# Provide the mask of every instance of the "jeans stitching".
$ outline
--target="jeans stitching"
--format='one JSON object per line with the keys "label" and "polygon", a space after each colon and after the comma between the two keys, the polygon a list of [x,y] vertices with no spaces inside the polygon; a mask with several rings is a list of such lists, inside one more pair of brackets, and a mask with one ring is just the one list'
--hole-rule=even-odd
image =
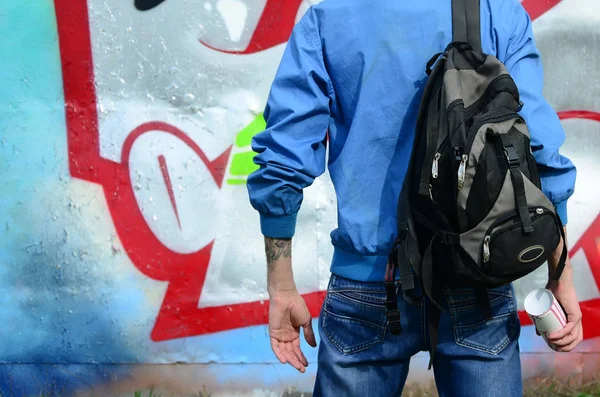
{"label": "jeans stitching", "polygon": [[370,302],[362,301],[357,298],[353,298],[353,297],[336,292],[331,292],[331,295],[335,296],[340,299],[350,303],[355,304],[366,306],[371,308],[384,309],[385,307],[385,301],[376,301]]}
{"label": "jeans stitching", "polygon": [[[487,291],[489,295],[509,297],[511,298],[513,297],[511,288],[510,284],[503,286],[499,287],[488,290]],[[448,297],[452,299],[454,296],[467,295],[471,295],[474,293],[471,291],[464,291],[464,287],[462,290],[460,289],[448,287],[444,287],[444,291],[446,292]]]}
{"label": "jeans stitching", "polygon": [[[465,301],[457,301],[452,299],[448,299],[450,305],[450,303],[455,306],[452,310],[459,312],[479,306],[479,303],[475,301],[477,303],[472,303],[464,304]],[[489,300],[490,304],[494,303],[501,299],[502,297],[507,298],[513,298],[510,296],[498,296]],[[470,300],[467,302],[471,302]]]}
{"label": "jeans stitching", "polygon": [[[366,349],[370,347],[383,342],[385,338],[386,328],[386,324],[380,325],[360,319],[343,316],[333,313],[327,308],[331,306],[331,296],[336,293],[335,289],[335,285],[338,279],[337,275],[331,275],[328,291],[323,307],[322,322],[322,329],[328,340],[344,355],[352,354]],[[356,322],[365,324],[375,331],[379,331],[377,339],[376,339],[356,345],[351,348],[345,348],[334,336],[328,329],[327,320],[328,316],[333,316],[339,320],[349,323]],[[342,294],[337,296],[344,298]]]}
{"label": "jeans stitching", "polygon": [[374,328],[378,328],[382,329],[385,328],[385,325],[381,325],[368,321],[352,317],[340,315],[333,312],[327,309],[325,309],[326,312],[331,315],[343,321],[351,322],[355,321],[358,322],[363,323]]}
{"label": "jeans stitching", "polygon": [[334,287],[330,288],[331,292],[348,292],[363,293],[384,294],[386,293],[386,291],[381,289],[373,290],[357,288],[339,287]]}
{"label": "jeans stitching", "polygon": [[328,310],[324,310],[323,323],[323,330],[328,339],[342,354],[347,355],[361,351],[366,349],[377,344],[382,343],[385,338],[386,327],[373,326],[381,329],[376,339],[356,345],[355,345],[350,348],[345,347],[328,331],[327,322],[327,315],[334,316],[340,320],[350,323],[353,321],[363,321],[358,319],[347,319],[342,316],[337,315],[332,313]]}
{"label": "jeans stitching", "polygon": [[[476,345],[466,341],[458,341],[456,331],[455,334],[455,342],[459,345],[495,355],[499,354],[511,341],[515,334],[514,327],[511,327],[511,331],[507,335],[501,342],[495,345],[491,348],[486,348],[480,345]],[[500,319],[504,320],[505,317],[512,317],[515,313],[511,313],[507,314],[493,319]],[[482,324],[480,322],[478,325]]]}
{"label": "jeans stitching", "polygon": [[[348,279],[344,279],[339,276],[332,274],[330,280],[332,281],[329,289],[333,292],[361,292],[376,293],[385,294],[386,292],[383,282],[379,283],[375,282],[364,282],[356,281]],[[345,284],[350,284],[348,285],[338,286],[338,281],[345,281]]]}
{"label": "jeans stitching", "polygon": [[[449,288],[444,288],[444,293],[449,304],[463,303],[460,308],[466,308],[474,306],[478,304],[477,298],[473,297],[473,299],[455,299],[455,296],[473,296],[473,292],[458,292]],[[488,295],[491,299],[490,298],[490,303],[494,302],[502,298],[508,298],[513,299],[513,295],[509,287],[506,288],[508,289],[507,293],[500,292],[496,290],[494,291],[488,291]],[[467,302],[467,304],[464,303]]]}
{"label": "jeans stitching", "polygon": [[[481,344],[474,344],[464,340],[464,337],[459,336],[459,330],[455,327],[453,327],[455,341],[458,345],[474,349],[478,351],[489,353],[495,355],[499,354],[502,350],[505,347],[509,344],[514,335],[514,330],[511,330],[500,342],[495,345],[488,347]],[[504,317],[508,317],[511,315],[506,315]],[[508,318],[507,321],[511,321]]]}
{"label": "jeans stitching", "polygon": [[462,325],[454,325],[454,328],[459,329],[465,329],[477,327],[487,323],[493,322],[496,320],[501,320],[513,314],[512,312],[507,313],[492,317],[492,319],[490,320],[486,320],[480,321],[474,324]]}
{"label": "jeans stitching", "polygon": [[[505,338],[495,345],[491,347],[487,347],[483,345],[477,345],[467,341],[460,334],[461,329],[463,329],[478,327],[488,322],[487,320],[471,325],[457,325],[459,312],[465,312],[453,306],[452,297],[445,293],[449,309],[450,315],[452,322],[453,333],[456,344],[482,352],[489,353],[495,355],[499,354],[510,342],[514,337],[516,328],[513,323]],[[493,317],[491,321],[498,320],[507,321],[511,321],[511,317],[515,317],[516,313],[514,309],[514,300],[513,296],[508,297],[508,305],[509,312],[505,314]]]}

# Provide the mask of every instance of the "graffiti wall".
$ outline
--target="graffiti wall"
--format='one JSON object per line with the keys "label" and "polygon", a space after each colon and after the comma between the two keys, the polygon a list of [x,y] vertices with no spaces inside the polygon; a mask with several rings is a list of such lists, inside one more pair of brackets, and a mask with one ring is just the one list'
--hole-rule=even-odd
{"label": "graffiti wall", "polygon": [[[221,393],[244,390],[264,395],[293,388],[310,392],[315,374],[316,351],[304,345],[311,365],[303,376],[279,364],[270,350],[265,326],[267,318],[266,269],[258,216],[248,202],[245,179],[254,169],[250,139],[266,125],[261,113],[290,29],[312,3],[306,0],[53,0],[31,2],[2,2],[0,9],[0,254],[0,392],[2,396],[38,396],[130,395],[135,390],[156,388],[168,394]],[[559,356],[548,349],[521,312],[524,377],[543,375],[575,376],[581,382],[596,376],[600,368],[600,194],[596,191],[600,164],[600,5],[596,0],[525,0],[545,64],[546,94],[563,121],[568,136],[564,151],[578,166],[576,193],[569,203],[569,237],[579,297],[584,314],[585,341],[574,353]],[[326,174],[306,191],[293,248],[295,279],[314,317],[318,316],[328,278],[332,248],[328,237],[336,222],[336,205],[331,185]],[[545,272],[541,270],[516,284],[520,305],[527,291],[545,285]],[[409,381],[428,381],[427,354],[414,358]]]}

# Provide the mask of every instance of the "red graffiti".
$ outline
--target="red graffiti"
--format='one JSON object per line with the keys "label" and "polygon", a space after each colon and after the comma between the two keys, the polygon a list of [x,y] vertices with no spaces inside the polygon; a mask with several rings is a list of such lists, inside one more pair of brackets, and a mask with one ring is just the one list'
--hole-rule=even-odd
{"label": "red graffiti", "polygon": [[522,4],[527,11],[531,19],[534,20],[536,19],[548,11],[563,0],[523,0]]}
{"label": "red graffiti", "polygon": [[596,112],[579,110],[573,110],[571,111],[566,111],[558,112],[558,115],[561,120],[572,119],[585,119],[600,122],[600,112]]}
{"label": "red graffiti", "polygon": [[249,44],[245,50],[241,51],[231,51],[215,48],[206,43],[201,41],[202,44],[218,51],[233,54],[251,54],[263,51],[287,42],[295,24],[295,20],[303,0],[289,0],[285,1],[277,0],[268,0]]}
{"label": "red graffiti", "polygon": [[[287,42],[295,24],[295,20],[303,0],[290,0],[286,1],[274,0],[268,0],[249,44],[245,50],[241,51],[232,51],[213,47],[207,43],[201,41],[201,43],[207,47],[221,52],[240,55],[257,53]],[[523,0],[522,3],[533,21],[558,4],[562,0]]]}
{"label": "red graffiti", "polygon": [[[181,231],[181,222],[178,209],[176,204],[175,195],[173,190],[173,186],[168,169],[168,165],[166,159],[164,155],[160,155],[158,158],[159,165],[163,178],[165,185],[167,188],[170,201],[171,205],[176,217],[179,228]],[[204,163],[208,166],[207,162]]]}
{"label": "red graffiti", "polygon": [[[129,154],[136,139],[150,131],[165,132],[180,140],[193,150],[206,166],[218,187],[222,185],[224,174],[230,155],[229,148],[211,162],[200,147],[184,132],[169,124],[156,122],[142,124],[129,134],[123,146],[120,163],[102,158],[100,152],[97,107],[87,1],[54,0],[58,25],[65,100],[70,173],[73,177],[101,185],[119,238],[133,264],[146,276],[156,280],[168,282],[168,287],[151,335],[152,340],[157,341],[199,335],[267,323],[268,301],[198,308],[198,304],[203,288],[213,246],[213,241],[196,252],[185,254],[176,253],[164,245],[150,229],[136,201],[129,170]],[[302,0],[281,1],[268,0],[250,43],[246,49],[234,54],[249,54],[265,50],[286,42],[291,32]],[[600,286],[600,254],[597,246],[600,235],[600,216],[571,251],[571,255],[582,248],[591,265],[597,282]],[[173,192],[169,167],[164,156],[158,156],[157,160],[179,225],[181,227]],[[525,0],[524,4],[534,19],[555,5],[559,0]],[[321,291],[304,295],[311,314],[318,317],[325,293]],[[600,336],[600,328],[591,314],[586,317],[586,337]],[[584,313],[600,310],[600,299],[582,302]],[[588,112],[570,112],[564,117],[582,117],[600,121],[595,114]],[[528,324],[528,318],[520,315],[524,324]]]}

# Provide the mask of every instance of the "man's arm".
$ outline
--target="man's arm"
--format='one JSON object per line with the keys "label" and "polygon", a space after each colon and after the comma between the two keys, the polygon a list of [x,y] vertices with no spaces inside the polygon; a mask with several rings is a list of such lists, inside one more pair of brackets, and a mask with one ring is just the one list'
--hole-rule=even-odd
{"label": "man's arm", "polygon": [[325,172],[327,133],[330,117],[330,104],[333,93],[332,84],[326,69],[315,14],[310,8],[306,14],[295,27],[286,48],[271,88],[264,114],[267,124],[265,131],[259,133],[252,139],[252,149],[257,153],[253,160],[260,168],[249,176],[247,185],[251,204],[260,213],[261,231],[267,237],[292,238],[295,231],[296,215],[300,208],[303,198],[303,189],[312,184],[314,179]]}
{"label": "man's arm", "polygon": [[300,326],[304,329],[305,340],[315,348],[316,342],[311,323],[312,319],[304,300],[297,291],[293,278],[291,256],[292,246],[291,239],[295,233],[296,217],[303,199],[303,190],[325,171],[326,137],[330,114],[330,102],[333,95],[332,85],[325,66],[316,16],[310,8],[303,18],[295,27],[286,48],[272,86],[264,115],[267,122],[267,129],[253,137],[252,148],[257,154],[253,160],[260,168],[249,176],[247,185],[251,204],[260,213],[261,231],[264,236],[268,270],[268,290],[270,298],[269,315],[269,331],[271,346],[277,358],[283,363],[288,363],[303,373],[308,363],[300,348]]}
{"label": "man's arm", "polygon": [[[555,111],[546,100],[543,94],[544,74],[540,54],[535,44],[531,20],[519,0],[497,1],[502,10],[495,22],[498,40],[498,57],[503,61],[518,87],[521,99],[525,103],[520,113],[527,123],[530,133],[532,152],[538,166],[543,192],[554,205],[562,221],[563,225],[567,225],[567,201],[574,191],[576,172],[575,166],[569,159],[558,153],[565,140],[565,132]],[[559,257],[562,252],[562,244],[557,249],[554,255]],[[550,270],[557,268],[555,263],[549,261]]]}
{"label": "man's arm", "polygon": [[[530,131],[532,151],[538,165],[543,191],[554,205],[564,225],[567,223],[567,200],[574,192],[576,169],[571,161],[558,152],[565,140],[565,133],[556,113],[543,96],[544,75],[540,55],[534,40],[531,21],[519,0],[499,1],[503,12],[499,13],[501,17],[495,24],[506,28],[498,36],[498,54],[517,84],[524,106],[521,114],[527,123]],[[548,339],[558,351],[571,351],[581,342],[583,335],[581,320],[581,312],[576,294],[572,276],[573,270],[568,257],[564,271],[558,281],[552,280],[559,262],[566,241],[562,241],[548,260],[549,280],[547,288],[551,290],[566,311],[568,323],[564,329],[555,333],[548,335]]]}
{"label": "man's arm", "polygon": [[573,163],[567,158],[561,155],[559,151],[565,140],[565,133],[556,112],[543,96],[544,74],[541,57],[534,40],[531,20],[519,0],[498,1],[504,9],[501,15],[503,19],[495,22],[504,27],[502,34],[498,34],[498,56],[503,61],[518,87],[521,99],[525,105],[520,113],[527,123],[530,131],[532,152],[537,163],[544,193],[555,206],[563,224],[567,225],[567,201],[574,191],[576,175],[576,169]]}
{"label": "man's arm", "polygon": [[291,239],[280,239],[265,237],[265,248],[268,270],[267,275],[268,291],[270,295],[276,295],[280,292],[295,291],[296,288],[293,277],[291,261],[291,254],[292,248]]}
{"label": "man's arm", "polygon": [[[567,352],[576,348],[583,339],[582,314],[573,281],[573,269],[571,265],[569,257],[567,256],[565,268],[559,280],[554,280],[552,277],[555,273],[559,263],[563,248],[563,243],[568,245],[568,241],[561,242],[550,258],[548,259],[549,281],[546,288],[550,290],[563,307],[567,316],[567,325],[561,330],[548,335],[548,341],[554,345],[555,350],[563,352]],[[565,241],[566,239],[566,226],[565,228]]]}
{"label": "man's arm", "polygon": [[311,322],[312,318],[304,300],[297,291],[293,278],[291,259],[292,246],[291,239],[277,239],[265,237],[265,247],[268,269],[268,292],[270,297],[269,316],[269,329],[270,341],[273,352],[281,363],[288,363],[303,373],[308,362],[300,347],[300,326],[304,331],[305,340],[312,346],[316,348],[316,342]]}

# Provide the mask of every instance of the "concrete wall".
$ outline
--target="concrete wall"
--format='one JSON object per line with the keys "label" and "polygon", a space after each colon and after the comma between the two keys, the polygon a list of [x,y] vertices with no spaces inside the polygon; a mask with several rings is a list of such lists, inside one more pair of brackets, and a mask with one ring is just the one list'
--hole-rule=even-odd
{"label": "concrete wall", "polygon": [[[311,3],[303,0],[178,0],[169,0],[149,11],[136,10],[133,0],[32,0],[3,2],[0,8],[0,224],[0,391],[2,396],[75,395],[131,395],[133,390],[156,387],[167,393],[192,394],[205,390],[214,394],[237,390],[283,391],[288,387],[311,391],[316,365],[303,376],[277,362],[269,347],[265,324],[267,316],[266,267],[257,215],[249,206],[244,178],[254,169],[249,139],[265,126],[261,114],[285,41],[293,25]],[[600,367],[600,196],[596,190],[600,175],[600,3],[596,0],[526,0],[545,62],[548,98],[560,113],[569,136],[563,152],[572,157],[580,171],[575,195],[570,201],[569,233],[579,295],[584,312],[585,341],[576,353],[558,356],[545,346],[523,315],[522,339],[524,376],[574,374],[578,382],[595,377]],[[328,266],[332,251],[328,236],[336,221],[334,196],[327,175],[307,190],[294,243],[294,272],[314,316],[318,315],[329,273]],[[432,377],[426,370],[427,354],[413,359],[410,380],[425,381]],[[543,270],[517,283],[521,305],[524,293],[545,283]],[[306,346],[309,361],[316,362],[316,351]]]}

